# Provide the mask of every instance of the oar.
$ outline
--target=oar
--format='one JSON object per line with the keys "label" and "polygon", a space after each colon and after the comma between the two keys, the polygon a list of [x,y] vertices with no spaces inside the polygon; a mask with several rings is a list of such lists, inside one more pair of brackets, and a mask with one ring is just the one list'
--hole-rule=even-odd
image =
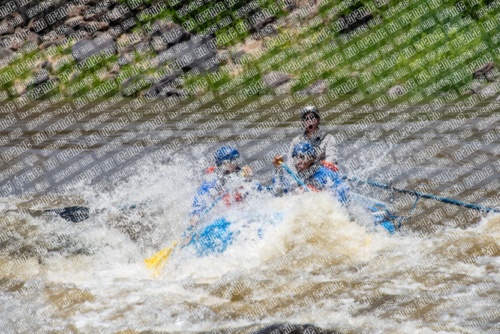
{"label": "oar", "polygon": [[[179,241],[174,241],[171,247],[167,247],[162,249],[148,258],[144,260],[148,269],[153,270],[153,276],[158,277],[161,273],[161,271],[175,248],[178,242]],[[214,200],[210,207],[206,208],[200,215],[198,218],[198,222],[210,212],[215,206],[227,193],[225,193],[220,196]],[[190,226],[187,230],[192,231],[194,228],[194,226]],[[194,233],[190,234],[193,235]]]}
{"label": "oar", "polygon": [[[68,207],[52,209],[44,210],[29,210],[25,209],[27,211],[34,213],[54,213],[58,215],[62,218],[69,222],[75,223],[80,222],[89,218],[89,208],[80,206],[71,206],[73,207]],[[7,210],[3,212],[11,212],[20,211],[24,209],[17,209],[18,210]]]}
{"label": "oar", "polygon": [[304,188],[306,192],[309,192],[309,190],[308,188],[302,180],[288,167],[285,163],[281,162],[281,165],[285,170],[288,173],[293,177],[298,184]]}
{"label": "oar", "polygon": [[400,193],[412,195],[418,197],[439,201],[444,203],[458,206],[476,210],[486,212],[486,213],[491,212],[500,213],[500,209],[496,209],[488,207],[470,203],[468,203],[454,199],[439,196],[431,194],[424,193],[413,190],[403,189],[393,187],[389,185],[385,184],[372,180],[361,180],[355,177],[350,178],[345,175],[341,175],[342,178],[352,182],[360,182],[365,183],[371,186],[383,189],[395,191]]}

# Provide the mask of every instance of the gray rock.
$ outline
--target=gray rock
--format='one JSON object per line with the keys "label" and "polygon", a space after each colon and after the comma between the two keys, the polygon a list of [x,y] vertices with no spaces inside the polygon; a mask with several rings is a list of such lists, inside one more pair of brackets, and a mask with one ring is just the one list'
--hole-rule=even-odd
{"label": "gray rock", "polygon": [[147,79],[145,75],[139,74],[137,75],[132,77],[126,80],[120,84],[120,93],[125,96],[129,96],[134,94],[137,92],[139,92],[146,87],[150,87],[149,86],[151,83],[148,78]]}
{"label": "gray rock", "polygon": [[[175,83],[171,85],[169,85],[170,84],[177,78],[182,75],[183,72],[180,70],[178,70],[171,73],[169,73],[165,75],[154,83],[150,90],[149,89],[148,94],[157,94],[161,95],[163,90],[164,92],[166,88],[176,88],[173,86],[177,86]],[[153,81],[155,80],[150,80]]]}
{"label": "gray rock", "polygon": [[298,324],[287,323],[285,324],[277,324],[268,326],[257,331],[252,331],[252,333],[257,334],[339,334],[341,333],[334,330],[327,330],[321,329],[313,325],[309,324],[300,325]]}
{"label": "gray rock", "polygon": [[157,37],[153,37],[151,44],[152,48],[157,52],[165,51],[167,49],[167,45],[161,38]]}
{"label": "gray rock", "polygon": [[292,75],[280,72],[274,71],[267,74],[263,77],[264,82],[268,88],[276,88],[286,83],[291,80],[293,79]]}
{"label": "gray rock", "polygon": [[[213,38],[209,36],[203,37],[193,35],[193,38],[175,45],[172,49],[173,53],[172,60],[177,62],[182,70],[187,71],[196,68],[202,72],[218,70],[220,60],[217,59],[217,50],[211,47],[209,43]],[[169,52],[170,50],[165,51]]]}
{"label": "gray rock", "polygon": [[305,89],[298,92],[296,93],[299,94],[311,95],[320,94],[324,94],[326,93],[328,88],[328,84],[326,80],[318,80],[311,85]]}
{"label": "gray rock", "polygon": [[40,45],[42,43],[42,39],[41,39],[40,35],[39,35],[35,33],[31,33],[31,34],[27,36],[26,41],[29,42],[33,42],[37,44],[35,45]]}
{"label": "gray rock", "polygon": [[179,25],[171,22],[165,24],[163,21],[159,20],[155,22],[155,29],[157,30],[151,33],[151,37],[160,37],[164,44],[165,44],[169,47],[182,42],[187,41],[191,39],[191,34],[187,32]]}
{"label": "gray rock", "polygon": [[363,24],[367,23],[374,18],[372,13],[367,13],[363,16],[358,18],[357,14],[351,13],[347,15],[347,18],[344,14],[340,17],[339,22],[343,28],[340,32],[342,34],[348,33],[363,25]]}
{"label": "gray rock", "polygon": [[90,40],[84,39],[79,41],[72,46],[72,54],[74,58],[77,62],[81,62],[90,57],[106,50],[113,53],[116,53],[116,47],[114,42],[112,38],[103,39],[98,41],[96,40]]}
{"label": "gray rock", "polygon": [[241,58],[247,54],[244,50],[240,50],[231,55],[232,60],[237,63],[240,62]]}
{"label": "gray rock", "polygon": [[67,15],[69,18],[79,16],[83,16],[84,12],[90,8],[90,6],[86,5],[78,5],[80,6],[75,6]]}
{"label": "gray rock", "polygon": [[493,77],[498,73],[493,72],[496,67],[496,63],[490,62],[477,69],[473,72],[472,77],[474,79],[479,79],[483,78],[487,80],[488,81],[493,81]]}
{"label": "gray rock", "polygon": [[404,94],[404,90],[403,86],[399,85],[395,85],[388,90],[387,95],[388,95],[393,98],[397,98],[396,97]]}
{"label": "gray rock", "polygon": [[[250,29],[250,33],[260,32],[264,27],[271,23],[275,22],[277,18],[274,16],[270,16],[254,24]],[[274,31],[274,28],[273,29]]]}

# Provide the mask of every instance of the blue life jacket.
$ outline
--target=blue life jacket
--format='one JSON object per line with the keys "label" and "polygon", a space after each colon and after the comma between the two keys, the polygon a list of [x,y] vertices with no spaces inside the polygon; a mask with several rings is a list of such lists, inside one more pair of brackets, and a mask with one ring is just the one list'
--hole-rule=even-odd
{"label": "blue life jacket", "polygon": [[[335,196],[340,203],[345,204],[349,202],[349,188],[347,185],[338,174],[330,169],[318,164],[314,164],[309,170],[297,175],[311,191],[329,191]],[[296,181],[289,175],[280,168],[273,179],[273,187],[277,193],[281,192],[286,193],[290,192],[299,187]]]}
{"label": "blue life jacket", "polygon": [[[239,182],[240,187],[233,189],[228,189],[225,183],[225,176],[218,175],[214,173],[207,178],[198,189],[193,202],[191,216],[203,214],[202,213],[206,210],[216,201],[222,198],[226,205],[231,205],[233,202],[242,200],[249,192],[251,190],[261,191],[263,188],[261,184],[246,178],[240,175],[236,177]],[[240,188],[244,185],[243,189]]]}

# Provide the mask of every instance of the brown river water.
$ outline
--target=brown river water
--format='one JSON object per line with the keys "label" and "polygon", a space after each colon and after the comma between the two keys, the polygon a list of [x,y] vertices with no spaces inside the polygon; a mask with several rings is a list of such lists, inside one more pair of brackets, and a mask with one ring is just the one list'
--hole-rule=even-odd
{"label": "brown river water", "polygon": [[[42,111],[33,110],[34,103],[10,114],[0,114],[1,165],[0,194],[0,333],[252,333],[272,324],[309,324],[340,333],[500,333],[500,217],[420,198],[411,217],[394,236],[363,222],[362,217],[352,217],[325,194],[314,193],[278,198],[258,196],[232,217],[237,221],[252,215],[280,211],[284,218],[259,239],[241,241],[223,253],[202,258],[174,252],[159,277],[153,277],[142,261],[177,240],[186,226],[192,198],[203,177],[215,149],[223,143],[236,145],[260,182],[268,185],[274,172],[270,157],[286,151],[292,138],[301,132],[297,110],[306,100],[282,112],[271,107],[285,104],[282,98],[264,96],[222,113],[213,100],[190,112],[190,99],[163,109],[157,101],[127,108],[131,100],[121,100],[101,111],[97,103],[69,113],[63,101]],[[336,137],[342,174],[376,181],[492,207],[500,207],[500,112],[493,99],[479,100],[475,103],[447,101],[442,105],[419,103],[405,106],[396,103],[371,111],[363,100],[354,105],[347,100],[321,107],[321,127]],[[416,198],[351,182],[352,191],[388,202],[395,212],[404,215],[410,212]],[[90,219],[75,224],[38,210],[81,204],[90,207]]]}

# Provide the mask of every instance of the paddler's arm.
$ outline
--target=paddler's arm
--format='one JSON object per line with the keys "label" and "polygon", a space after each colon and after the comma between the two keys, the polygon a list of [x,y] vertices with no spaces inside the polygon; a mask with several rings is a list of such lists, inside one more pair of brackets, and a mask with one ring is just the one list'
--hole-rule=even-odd
{"label": "paddler's arm", "polygon": [[279,155],[274,157],[272,162],[275,167],[275,174],[272,180],[272,185],[268,189],[276,196],[281,196],[287,193],[292,190],[289,182],[287,182],[284,169],[282,165],[283,161],[283,157]]}

